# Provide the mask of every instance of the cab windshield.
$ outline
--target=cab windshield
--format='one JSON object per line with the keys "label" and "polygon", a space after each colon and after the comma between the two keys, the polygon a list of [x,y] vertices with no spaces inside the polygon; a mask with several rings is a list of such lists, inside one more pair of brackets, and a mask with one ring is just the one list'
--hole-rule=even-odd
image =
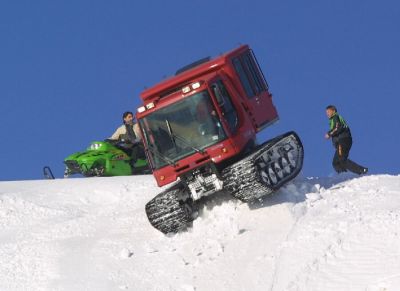
{"label": "cab windshield", "polygon": [[154,112],[139,120],[141,128],[143,129],[144,139],[147,145],[149,156],[155,169],[157,169],[169,164],[173,165],[179,160],[196,152],[203,152],[204,149],[225,139],[226,135],[223,129],[216,112],[211,102],[208,91],[206,90],[195,94],[180,101]]}

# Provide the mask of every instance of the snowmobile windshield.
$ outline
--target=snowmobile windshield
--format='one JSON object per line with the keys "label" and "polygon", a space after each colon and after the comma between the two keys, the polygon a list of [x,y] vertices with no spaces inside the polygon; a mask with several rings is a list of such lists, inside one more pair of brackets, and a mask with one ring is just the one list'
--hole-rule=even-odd
{"label": "snowmobile windshield", "polygon": [[147,144],[149,156],[155,169],[157,169],[169,164],[173,165],[175,162],[196,152],[203,153],[204,149],[225,139],[226,135],[211,101],[208,91],[205,90],[152,113],[145,117],[139,120],[141,127],[143,130],[145,143]]}

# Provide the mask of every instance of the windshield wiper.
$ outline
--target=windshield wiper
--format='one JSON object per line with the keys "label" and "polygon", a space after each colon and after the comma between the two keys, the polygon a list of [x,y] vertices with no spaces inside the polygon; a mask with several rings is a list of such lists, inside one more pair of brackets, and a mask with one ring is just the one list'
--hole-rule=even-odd
{"label": "windshield wiper", "polygon": [[160,152],[154,148],[153,149],[153,145],[149,144],[148,148],[146,149],[148,150],[152,152],[152,153],[156,155],[160,158],[166,162],[170,165],[174,167],[178,166],[177,165],[174,161],[165,156]]}
{"label": "windshield wiper", "polygon": [[198,148],[194,146],[188,141],[184,138],[180,136],[173,133],[172,128],[168,119],[164,120],[166,121],[168,131],[175,146],[176,146],[175,141],[175,139],[177,139],[181,141],[183,143],[190,147],[197,152],[203,154],[205,153],[204,150]]}
{"label": "windshield wiper", "polygon": [[168,132],[171,140],[175,148],[176,151],[177,149],[177,147],[174,134],[173,133],[169,122],[167,118],[165,121],[166,121]]}

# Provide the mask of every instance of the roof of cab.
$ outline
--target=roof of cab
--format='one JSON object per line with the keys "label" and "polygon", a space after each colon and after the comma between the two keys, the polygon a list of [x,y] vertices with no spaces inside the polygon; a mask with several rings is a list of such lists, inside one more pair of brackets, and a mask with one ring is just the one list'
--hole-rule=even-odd
{"label": "roof of cab", "polygon": [[233,57],[249,49],[249,45],[243,45],[235,49],[203,63],[180,73],[167,79],[162,81],[155,85],[143,91],[140,95],[143,101],[151,101],[158,98],[164,92],[171,90],[176,87],[181,86],[188,84],[192,80],[198,77],[218,70],[223,67],[226,62]]}

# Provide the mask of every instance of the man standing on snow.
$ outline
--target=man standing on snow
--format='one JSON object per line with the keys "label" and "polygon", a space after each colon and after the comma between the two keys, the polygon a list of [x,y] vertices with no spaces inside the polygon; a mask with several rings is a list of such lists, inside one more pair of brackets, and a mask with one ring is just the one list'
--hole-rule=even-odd
{"label": "man standing on snow", "polygon": [[335,106],[331,105],[326,107],[326,114],[329,119],[330,123],[330,129],[325,135],[326,139],[332,138],[333,145],[336,149],[332,164],[336,172],[339,173],[349,171],[360,175],[368,173],[368,168],[363,167],[352,161],[348,158],[349,154],[352,144],[352,138],[349,126],[347,124],[343,118],[338,114]]}

